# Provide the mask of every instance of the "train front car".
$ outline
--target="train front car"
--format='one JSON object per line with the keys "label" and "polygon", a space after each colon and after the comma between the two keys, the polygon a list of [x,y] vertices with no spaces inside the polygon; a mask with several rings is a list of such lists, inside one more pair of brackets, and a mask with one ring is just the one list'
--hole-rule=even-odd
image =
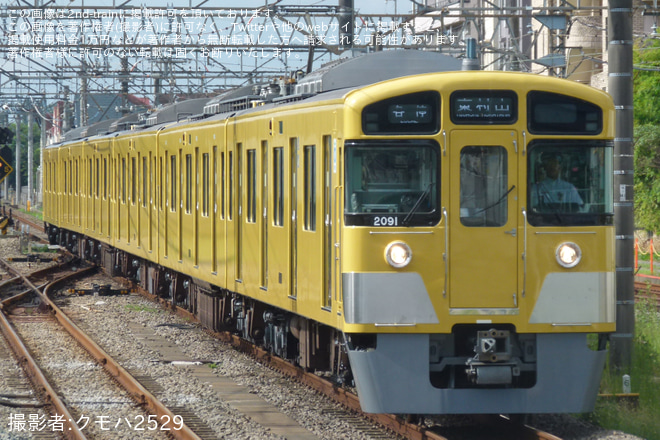
{"label": "train front car", "polygon": [[346,101],[343,159],[343,223],[339,257],[347,348],[361,403],[364,411],[411,414],[588,412],[593,408],[606,355],[605,350],[588,346],[587,334],[605,335],[615,330],[613,197],[612,176],[613,103],[606,93],[570,81],[518,73],[458,72],[423,75],[384,82],[351,93]]}

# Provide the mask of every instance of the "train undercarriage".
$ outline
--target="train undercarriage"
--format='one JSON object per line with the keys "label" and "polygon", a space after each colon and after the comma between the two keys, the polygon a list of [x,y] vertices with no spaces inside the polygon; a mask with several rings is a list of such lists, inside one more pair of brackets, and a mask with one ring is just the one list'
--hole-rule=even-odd
{"label": "train undercarriage", "polygon": [[310,371],[324,371],[341,383],[350,380],[350,370],[341,332],[324,325],[268,305],[253,299],[139,258],[103,243],[72,232],[48,226],[47,231],[51,243],[60,245],[81,258],[103,268],[108,275],[123,277],[132,281],[143,290],[193,314],[205,328],[215,331],[229,331],[246,340],[256,343],[279,357],[289,360]]}

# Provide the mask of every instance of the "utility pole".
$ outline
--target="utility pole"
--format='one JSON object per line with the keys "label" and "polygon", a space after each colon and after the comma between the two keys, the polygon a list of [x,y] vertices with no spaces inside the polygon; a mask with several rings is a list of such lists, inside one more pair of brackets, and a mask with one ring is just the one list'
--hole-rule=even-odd
{"label": "utility pole", "polygon": [[28,185],[27,204],[29,208],[33,206],[33,153],[34,148],[33,135],[34,117],[34,113],[32,109],[28,113],[28,148],[27,165],[28,181]]}
{"label": "utility pole", "polygon": [[614,148],[614,202],[616,245],[616,313],[617,325],[616,332],[610,336],[610,365],[619,372],[630,372],[634,331],[634,246],[633,187],[634,181],[633,134],[632,27],[632,0],[608,0],[609,21],[608,36],[609,41],[608,58],[609,62],[608,83],[608,90],[615,102],[616,126]]}
{"label": "utility pole", "polygon": [[20,110],[16,112],[16,137],[15,166],[16,164],[14,171],[16,175],[15,178],[15,182],[16,186],[15,191],[15,204],[20,206],[21,186],[21,174],[20,170],[21,144],[21,126],[20,128],[22,114]]}

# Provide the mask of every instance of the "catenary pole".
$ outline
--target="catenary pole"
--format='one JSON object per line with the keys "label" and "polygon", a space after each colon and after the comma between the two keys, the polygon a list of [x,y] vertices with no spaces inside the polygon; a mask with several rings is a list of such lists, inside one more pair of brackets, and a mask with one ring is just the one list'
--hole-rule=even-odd
{"label": "catenary pole", "polygon": [[21,157],[21,124],[22,114],[20,110],[16,112],[16,132],[15,139],[16,143],[15,158],[15,186],[16,184],[15,193],[15,204],[20,206],[21,186],[20,159]]}
{"label": "catenary pole", "polygon": [[610,364],[613,369],[620,372],[629,372],[631,366],[634,329],[634,275],[633,271],[634,241],[633,190],[634,167],[633,152],[633,124],[632,39],[632,0],[609,0],[608,10],[609,18],[608,38],[609,42],[608,57],[609,72],[608,83],[608,90],[614,100],[616,117],[616,129],[614,147],[614,201],[616,245],[616,313],[617,325],[616,332],[610,337]]}

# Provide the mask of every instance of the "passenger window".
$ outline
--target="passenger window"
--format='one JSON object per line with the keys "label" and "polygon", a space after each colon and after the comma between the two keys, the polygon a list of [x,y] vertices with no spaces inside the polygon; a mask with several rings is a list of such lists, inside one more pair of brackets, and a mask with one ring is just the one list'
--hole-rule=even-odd
{"label": "passenger window", "polygon": [[462,149],[460,167],[460,217],[462,225],[474,227],[496,227],[505,225],[508,217],[508,200],[507,196],[510,191],[507,186],[508,177],[507,164],[507,150],[500,146],[469,146]]}

